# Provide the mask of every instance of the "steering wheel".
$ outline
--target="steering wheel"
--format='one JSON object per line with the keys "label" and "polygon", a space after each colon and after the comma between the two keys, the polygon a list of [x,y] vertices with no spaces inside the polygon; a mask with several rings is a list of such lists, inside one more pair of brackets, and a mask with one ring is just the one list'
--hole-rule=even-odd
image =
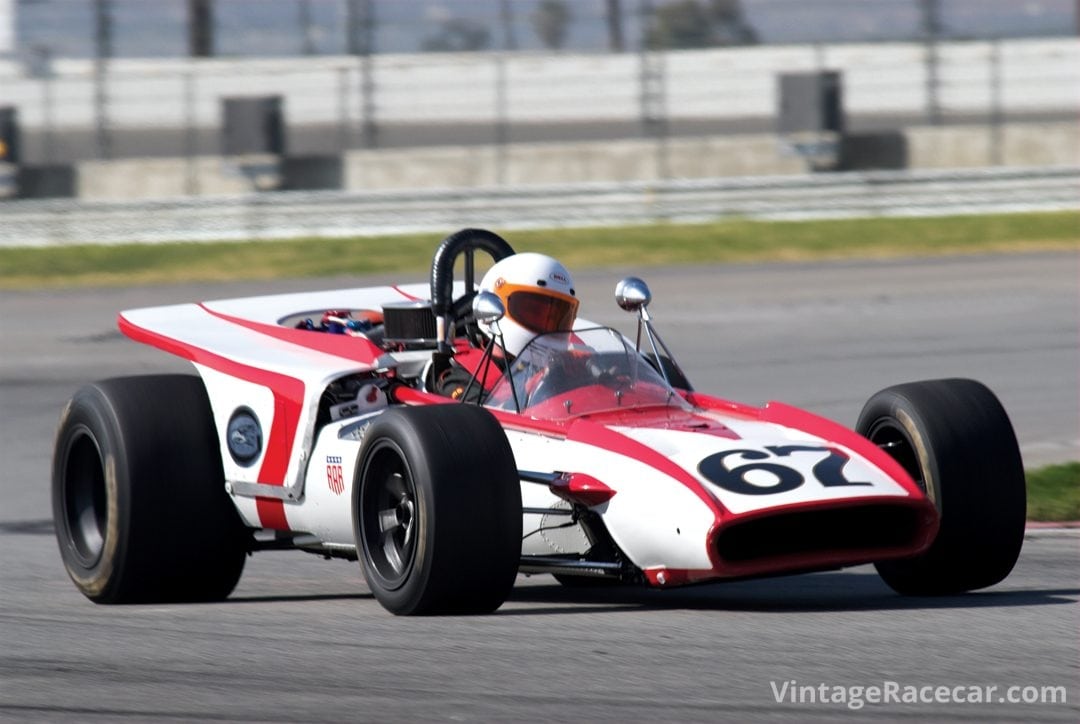
{"label": "steering wheel", "polygon": [[[435,316],[440,352],[450,352],[449,338],[451,330],[467,326],[472,319],[472,301],[476,294],[476,268],[474,256],[477,250],[486,252],[496,263],[514,254],[514,248],[496,233],[482,229],[463,229],[442,240],[431,261],[431,306]],[[454,300],[454,267],[459,257],[465,254],[465,293]]]}

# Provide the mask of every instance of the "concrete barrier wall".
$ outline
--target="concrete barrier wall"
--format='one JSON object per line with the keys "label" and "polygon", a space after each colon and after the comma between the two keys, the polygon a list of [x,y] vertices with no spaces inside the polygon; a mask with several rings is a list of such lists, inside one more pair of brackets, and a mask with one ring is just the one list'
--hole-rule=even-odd
{"label": "concrete barrier wall", "polygon": [[[909,167],[915,169],[964,168],[1000,165],[1009,166],[1068,166],[1080,163],[1080,123],[1042,123],[1038,124],[1008,124],[996,129],[982,125],[972,126],[918,127],[907,129]],[[999,157],[995,157],[994,147],[999,147]]]}
{"label": "concrete barrier wall", "polygon": [[795,174],[806,170],[802,160],[785,152],[772,134],[733,137],[678,138],[664,141],[637,140],[509,145],[503,148],[473,147],[357,151],[346,154],[346,188],[371,190],[478,186],[615,182],[671,178]]}
{"label": "concrete barrier wall", "polygon": [[78,198],[89,200],[111,200],[164,198],[191,195],[221,195],[250,193],[253,189],[253,183],[237,166],[220,157],[197,157],[192,159],[175,158],[153,159],[128,159],[108,161],[89,161],[76,164],[76,193]]}
{"label": "concrete barrier wall", "polygon": [[[617,182],[799,174],[807,172],[807,163],[782,145],[774,134],[674,138],[661,142],[645,139],[589,142],[514,144],[503,146],[432,147],[354,151],[346,153],[339,172],[345,190],[369,191]],[[78,198],[89,199],[137,199],[250,193],[258,183],[269,189],[282,181],[272,158],[247,159],[248,168],[262,169],[262,176],[254,180],[238,161],[211,156],[194,158],[142,159],[81,162],[76,168]],[[1001,128],[1001,159],[993,158],[994,131],[984,126],[913,127],[904,131],[909,169],[975,168],[998,165],[1020,167],[1080,165],[1080,123],[1006,125]],[[286,184],[295,189],[332,187],[320,173],[314,186],[300,178]]]}

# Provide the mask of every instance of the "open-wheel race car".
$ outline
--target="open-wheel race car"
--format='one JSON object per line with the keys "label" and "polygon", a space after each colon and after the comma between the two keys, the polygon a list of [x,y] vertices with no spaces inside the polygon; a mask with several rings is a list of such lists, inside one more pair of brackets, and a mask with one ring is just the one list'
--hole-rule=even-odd
{"label": "open-wheel race car", "polygon": [[[248,554],[285,548],[358,561],[377,601],[395,614],[491,612],[507,600],[518,573],[551,574],[567,586],[607,582],[665,587],[874,563],[886,583],[901,594],[951,594],[989,586],[1007,577],[1019,554],[1025,526],[1025,479],[1014,431],[998,399],[981,383],[957,378],[901,384],[872,395],[853,430],[786,404],[746,405],[696,392],[652,325],[649,288],[637,277],[621,280],[615,301],[636,318],[636,339],[576,317],[575,291],[564,268],[541,255],[517,255],[504,239],[488,231],[467,228],[444,239],[434,254],[430,283],[254,297],[123,311],[118,326],[129,337],[191,361],[199,374],[112,378],[80,388],[62,413],[53,460],[53,512],[63,563],[81,593],[99,603],[221,600],[236,587]],[[474,261],[478,251],[495,261],[478,288]]]}

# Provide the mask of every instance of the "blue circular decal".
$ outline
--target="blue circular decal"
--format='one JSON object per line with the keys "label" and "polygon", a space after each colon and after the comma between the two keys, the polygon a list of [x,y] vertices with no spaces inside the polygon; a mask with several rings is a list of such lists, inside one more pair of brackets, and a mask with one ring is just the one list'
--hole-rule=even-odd
{"label": "blue circular decal", "polygon": [[253,411],[246,407],[242,407],[235,410],[229,421],[226,436],[227,446],[231,456],[236,463],[243,466],[250,466],[259,456],[262,450],[262,431],[257,417]]}

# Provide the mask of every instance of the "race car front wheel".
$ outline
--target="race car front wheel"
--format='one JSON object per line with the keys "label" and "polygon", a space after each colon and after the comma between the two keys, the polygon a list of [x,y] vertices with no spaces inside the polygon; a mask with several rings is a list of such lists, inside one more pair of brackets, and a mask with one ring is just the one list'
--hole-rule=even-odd
{"label": "race car front wheel", "polygon": [[52,499],[55,528],[64,567],[81,592],[97,603],[174,602],[222,600],[233,590],[243,569],[250,537],[227,495],[213,417],[202,380],[186,374],[109,379],[81,388],[63,411],[57,434],[53,460]]}
{"label": "race car front wheel", "polygon": [[855,429],[894,457],[937,505],[941,527],[931,547],[917,557],[879,562],[875,566],[885,582],[899,593],[915,595],[953,594],[990,586],[1004,579],[1014,567],[1023,542],[1026,513],[1026,491],[1024,471],[1015,434],[1006,413],[996,396],[982,384],[965,378],[908,383],[888,388],[871,397],[862,411]]}
{"label": "race car front wheel", "polygon": [[497,420],[484,408],[455,404],[390,409],[381,415],[365,433],[354,493],[354,528],[366,581],[376,599],[392,613],[404,615],[492,612],[504,602],[513,585],[520,559],[522,515],[520,485],[512,451]]}

